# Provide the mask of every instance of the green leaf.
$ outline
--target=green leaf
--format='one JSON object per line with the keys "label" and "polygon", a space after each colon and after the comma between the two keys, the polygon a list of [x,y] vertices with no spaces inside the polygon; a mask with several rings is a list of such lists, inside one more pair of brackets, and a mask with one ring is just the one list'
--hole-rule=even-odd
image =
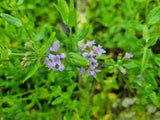
{"label": "green leaf", "polygon": [[51,86],[50,89],[51,87],[52,94],[55,98],[56,97],[62,94],[62,90],[60,86]]}
{"label": "green leaf", "polygon": [[23,4],[24,0],[18,0],[17,5],[19,5]]}
{"label": "green leaf", "polygon": [[99,57],[97,57],[98,59],[105,60],[109,58],[111,58],[111,56],[109,55],[103,54]]}
{"label": "green leaf", "polygon": [[35,64],[31,67],[30,71],[27,75],[23,81],[23,83],[27,80],[33,76],[40,66],[41,62],[40,63],[40,59],[38,59]]}
{"label": "green leaf", "polygon": [[77,34],[74,39],[76,40],[74,41],[79,41],[85,38],[88,33],[89,29],[89,27],[88,26],[84,26]]}
{"label": "green leaf", "polygon": [[9,54],[7,49],[3,50],[2,49],[1,55],[1,59],[4,60],[9,60]]}
{"label": "green leaf", "polygon": [[38,41],[42,40],[45,36],[47,28],[47,27],[46,23],[41,30],[34,38],[37,42]]}
{"label": "green leaf", "polygon": [[160,67],[160,57],[158,56],[159,57],[154,57],[154,60],[156,64]]}
{"label": "green leaf", "polygon": [[71,52],[67,55],[67,59],[68,63],[76,66],[88,66],[90,63],[87,59],[76,53]]}
{"label": "green leaf", "polygon": [[32,100],[32,102],[28,104],[23,108],[26,110],[27,110],[31,108],[35,105],[35,100]]}
{"label": "green leaf", "polygon": [[17,27],[21,27],[22,25],[22,24],[21,20],[15,17],[8,14],[2,13],[1,12],[0,16],[4,19],[9,23]]}
{"label": "green leaf", "polygon": [[148,27],[145,25],[143,27],[143,37],[146,42],[147,43],[150,38],[149,35]]}
{"label": "green leaf", "polygon": [[74,89],[76,88],[77,84],[78,83],[73,83],[72,85],[67,88],[67,95],[70,97],[72,94]]}
{"label": "green leaf", "polygon": [[153,9],[149,12],[148,17],[148,24],[150,25],[158,23],[160,20],[160,7],[157,7]]}
{"label": "green leaf", "polygon": [[63,43],[67,43],[67,40],[68,38],[60,33],[56,28],[52,26],[52,28],[51,28],[53,32],[57,32],[56,33],[55,37],[60,41]]}
{"label": "green leaf", "polygon": [[124,64],[124,67],[128,69],[138,68],[138,66],[134,61],[130,61],[130,62]]}
{"label": "green leaf", "polygon": [[154,77],[153,73],[150,71],[145,70],[143,74],[144,77],[146,82],[150,83],[154,88],[157,88],[158,86],[156,79]]}
{"label": "green leaf", "polygon": [[69,11],[68,25],[70,27],[74,27],[75,26],[77,21],[75,20],[77,19],[76,16],[76,10],[74,8],[74,0],[70,0]]}
{"label": "green leaf", "polygon": [[160,36],[154,36],[148,41],[147,46],[148,47],[150,47],[156,44],[159,37]]}
{"label": "green leaf", "polygon": [[52,106],[53,105],[61,104],[63,102],[64,98],[64,97],[61,96],[57,98],[52,102]]}
{"label": "green leaf", "polygon": [[49,93],[48,89],[44,88],[40,88],[40,90],[39,88],[36,94],[39,99],[48,99],[50,97],[50,93]]}
{"label": "green leaf", "polygon": [[155,92],[152,92],[149,96],[149,97],[155,105],[159,108],[160,108],[160,104],[159,99]]}
{"label": "green leaf", "polygon": [[68,5],[65,0],[58,0],[58,5],[54,4],[54,5],[61,15],[62,18],[65,25],[66,24],[67,26],[68,22],[69,10]]}
{"label": "green leaf", "polygon": [[76,11],[70,11],[69,14],[68,25],[69,27],[73,27],[76,26],[77,21],[76,20]]}
{"label": "green leaf", "polygon": [[42,51],[39,53],[43,54],[47,53],[47,52],[51,46],[53,42],[55,36],[55,32],[53,32],[50,37],[48,41],[47,40],[46,44],[43,45],[40,51]]}
{"label": "green leaf", "polygon": [[160,77],[160,68],[158,68],[158,77]]}

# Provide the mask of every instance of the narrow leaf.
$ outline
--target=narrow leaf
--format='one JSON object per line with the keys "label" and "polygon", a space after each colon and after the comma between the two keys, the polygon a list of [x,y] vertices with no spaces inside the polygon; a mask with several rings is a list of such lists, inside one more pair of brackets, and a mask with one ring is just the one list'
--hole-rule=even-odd
{"label": "narrow leaf", "polygon": [[76,10],[74,8],[74,0],[70,0],[69,12],[68,25],[70,27],[74,27],[76,24]]}
{"label": "narrow leaf", "polygon": [[8,14],[2,13],[1,12],[0,16],[3,18],[9,23],[17,27],[21,27],[22,25],[22,24],[21,20],[15,17]]}
{"label": "narrow leaf", "polygon": [[154,88],[157,88],[158,86],[157,82],[153,75],[154,74],[149,71],[145,70],[143,74],[144,78],[145,78],[146,82],[150,83]]}
{"label": "narrow leaf", "polygon": [[54,4],[54,5],[59,12],[63,20],[64,24],[68,25],[67,24],[68,22],[69,10],[68,6],[65,0],[58,0],[58,5]]}
{"label": "narrow leaf", "polygon": [[84,26],[77,34],[74,39],[76,40],[74,41],[79,41],[83,39],[87,36],[89,29],[89,27],[88,26]]}
{"label": "narrow leaf", "polygon": [[64,97],[60,96],[62,97],[59,97],[52,102],[52,105],[56,105],[62,103],[64,99]]}
{"label": "narrow leaf", "polygon": [[157,7],[153,9],[149,12],[148,17],[148,24],[150,25],[158,23],[160,20],[160,7]]}
{"label": "narrow leaf", "polygon": [[37,42],[38,41],[42,40],[45,36],[47,28],[47,27],[46,23],[41,30],[34,38]]}
{"label": "narrow leaf", "polygon": [[35,66],[32,66],[30,71],[23,81],[23,83],[34,75],[34,74],[38,69],[40,65],[41,61],[40,63],[40,59],[38,59],[34,65]]}
{"label": "narrow leaf", "polygon": [[55,37],[60,41],[64,43],[67,43],[67,40],[68,38],[60,33],[56,28],[52,26],[52,31],[56,33]]}
{"label": "narrow leaf", "polygon": [[145,25],[144,24],[143,31],[143,37],[146,42],[147,43],[149,39],[149,34],[148,27]]}
{"label": "narrow leaf", "polygon": [[74,27],[76,24],[76,11],[74,10],[69,12],[68,26],[70,27]]}
{"label": "narrow leaf", "polygon": [[154,36],[148,41],[147,46],[150,47],[156,44],[159,37],[160,36]]}
{"label": "narrow leaf", "polygon": [[24,0],[18,0],[17,5],[19,5],[23,4]]}
{"label": "narrow leaf", "polygon": [[50,37],[48,41],[47,40],[46,44],[43,45],[40,51],[41,51],[41,54],[44,54],[48,51],[52,44],[55,36],[55,32],[53,32]]}
{"label": "narrow leaf", "polygon": [[70,52],[69,54],[68,52],[67,59],[68,63],[76,66],[87,66],[91,63],[84,57],[83,57],[76,53],[72,52]]}

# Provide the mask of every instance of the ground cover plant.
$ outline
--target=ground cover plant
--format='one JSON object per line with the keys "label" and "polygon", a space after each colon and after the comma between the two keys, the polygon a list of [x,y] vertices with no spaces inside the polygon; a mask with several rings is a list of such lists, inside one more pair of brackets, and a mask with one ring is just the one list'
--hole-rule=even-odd
{"label": "ground cover plant", "polygon": [[0,119],[3,120],[144,120],[160,120],[160,91],[159,87],[160,83],[160,44],[159,40],[160,34],[160,0],[34,0],[1,0],[0,3]]}

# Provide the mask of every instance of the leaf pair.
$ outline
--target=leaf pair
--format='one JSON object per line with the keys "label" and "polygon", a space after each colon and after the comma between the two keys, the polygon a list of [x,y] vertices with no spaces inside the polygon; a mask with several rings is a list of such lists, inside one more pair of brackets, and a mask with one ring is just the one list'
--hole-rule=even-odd
{"label": "leaf pair", "polygon": [[67,2],[64,0],[58,0],[58,5],[54,4],[56,8],[59,12],[60,13],[64,23],[65,24],[69,27],[74,27],[76,24],[76,11],[74,7],[74,0],[70,0],[70,3],[69,8]]}

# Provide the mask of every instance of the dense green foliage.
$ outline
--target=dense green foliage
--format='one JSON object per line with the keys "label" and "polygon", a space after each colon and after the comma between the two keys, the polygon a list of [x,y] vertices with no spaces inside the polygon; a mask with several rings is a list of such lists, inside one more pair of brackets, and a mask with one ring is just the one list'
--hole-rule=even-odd
{"label": "dense green foliage", "polygon": [[[0,120],[11,120],[15,119],[22,120],[109,120],[148,120],[152,119],[158,120],[160,117],[160,88],[160,44],[159,40],[160,36],[160,0],[1,0],[0,3]],[[107,52],[94,58],[100,63],[96,66],[99,71],[96,74],[96,76],[88,76],[90,69],[89,67],[90,61],[83,57],[81,49],[88,40],[95,40],[96,45],[101,45]],[[56,54],[66,53],[66,59],[63,59],[64,70],[55,71],[46,67],[45,63],[45,59],[51,46],[58,39],[60,43],[59,51]],[[87,72],[83,76],[79,73],[79,68],[83,66]],[[86,51],[91,51],[87,47]],[[127,54],[131,56],[129,58]]]}

